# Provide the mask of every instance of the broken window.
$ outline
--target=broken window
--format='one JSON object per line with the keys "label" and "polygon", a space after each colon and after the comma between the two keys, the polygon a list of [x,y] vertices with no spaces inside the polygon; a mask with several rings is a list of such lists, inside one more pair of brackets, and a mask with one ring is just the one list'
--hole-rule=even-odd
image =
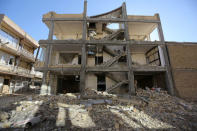
{"label": "broken window", "polygon": [[78,64],[81,64],[81,55],[78,55]]}
{"label": "broken window", "polygon": [[9,63],[9,65],[13,65],[14,63],[14,58],[10,58]]}
{"label": "broken window", "polygon": [[97,90],[100,91],[105,91],[106,89],[106,84],[105,75],[103,74],[101,75],[97,75]]}
{"label": "broken window", "polygon": [[146,53],[146,57],[147,61],[148,64],[160,66],[161,65],[159,53],[158,47],[155,47],[153,48]]}
{"label": "broken window", "polygon": [[103,56],[95,56],[95,64],[98,65],[103,63]]}
{"label": "broken window", "polygon": [[92,29],[96,29],[96,24],[94,23],[89,23],[89,28]]}
{"label": "broken window", "polygon": [[6,85],[9,85],[9,79],[4,79],[4,83],[2,84]]}

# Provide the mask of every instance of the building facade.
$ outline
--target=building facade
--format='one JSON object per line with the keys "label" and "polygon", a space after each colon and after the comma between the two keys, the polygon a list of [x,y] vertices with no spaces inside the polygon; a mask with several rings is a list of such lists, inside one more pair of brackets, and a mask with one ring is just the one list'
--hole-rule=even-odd
{"label": "building facade", "polygon": [[94,16],[87,16],[87,0],[84,3],[84,10],[82,14],[57,14],[54,12],[50,12],[44,15],[43,16],[43,21],[49,29],[48,40],[40,40],[39,43],[41,45],[43,54],[41,59],[42,60],[36,63],[36,69],[44,72],[41,93],[42,94],[74,93],[77,92],[85,93],[86,88],[94,89],[100,91],[104,91],[121,95],[123,94],[134,95],[136,88],[159,88],[167,90],[169,94],[173,95],[176,93],[172,70],[169,54],[167,42],[165,42],[160,19],[159,14],[156,14],[152,16],[144,16],[128,15],[126,9],[126,5],[124,2],[122,6],[109,12]]}
{"label": "building facade", "polygon": [[9,18],[3,14],[0,14],[0,93],[8,93],[19,92],[19,91],[27,89],[28,86],[33,78],[42,78],[42,73],[35,72],[33,66],[35,62],[34,52],[39,46],[39,44],[30,36],[25,32]]}

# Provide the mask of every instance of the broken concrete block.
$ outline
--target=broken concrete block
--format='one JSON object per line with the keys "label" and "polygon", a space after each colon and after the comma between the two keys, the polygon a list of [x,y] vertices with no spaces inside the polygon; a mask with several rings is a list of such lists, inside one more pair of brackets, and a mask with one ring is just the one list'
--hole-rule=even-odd
{"label": "broken concrete block", "polygon": [[40,122],[41,121],[40,117],[41,119],[41,116],[37,116],[37,117],[28,118],[24,120],[16,121],[18,122],[13,123],[13,127],[23,127],[28,128]]}
{"label": "broken concrete block", "polygon": [[0,125],[0,129],[3,128],[10,128],[11,126],[11,122],[7,121],[1,124]]}
{"label": "broken concrete block", "polygon": [[104,101],[108,104],[112,104],[112,100],[106,100]]}
{"label": "broken concrete block", "polygon": [[8,113],[4,112],[1,112],[0,110],[0,120],[1,122],[5,122],[9,117]]}
{"label": "broken concrete block", "polygon": [[17,112],[22,111],[23,107],[22,106],[18,106],[17,108],[16,106],[16,111],[19,111]]}
{"label": "broken concrete block", "polygon": [[115,128],[118,129],[119,129],[119,123],[115,123]]}

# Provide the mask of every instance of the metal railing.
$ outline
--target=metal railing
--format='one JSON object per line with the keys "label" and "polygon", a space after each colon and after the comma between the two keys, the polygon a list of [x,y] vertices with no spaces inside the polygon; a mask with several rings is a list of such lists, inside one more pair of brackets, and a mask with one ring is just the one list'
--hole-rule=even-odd
{"label": "metal railing", "polygon": [[18,52],[24,56],[30,58],[31,60],[35,60],[34,54],[23,48],[21,49],[22,48],[18,48]]}
{"label": "metal railing", "polygon": [[19,43],[17,39],[5,32],[0,29],[0,47],[6,49],[10,51],[12,51],[19,55],[23,55],[24,57],[28,57],[30,59],[34,61],[35,59],[34,54],[23,48],[19,47],[19,46],[18,42]]}
{"label": "metal railing", "polygon": [[17,74],[29,77],[33,77],[35,75],[33,71],[32,73],[32,71],[21,67],[17,67],[13,65],[9,65],[4,63],[0,63],[0,71],[13,74]]}

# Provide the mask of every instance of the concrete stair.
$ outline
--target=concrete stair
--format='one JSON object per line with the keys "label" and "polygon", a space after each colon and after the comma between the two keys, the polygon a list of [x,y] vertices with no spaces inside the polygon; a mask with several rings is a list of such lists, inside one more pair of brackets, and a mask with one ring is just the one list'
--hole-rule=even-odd
{"label": "concrete stair", "polygon": [[123,53],[121,53],[116,56],[112,58],[106,62],[105,62],[100,65],[97,66],[102,67],[109,67],[113,64],[123,55],[125,54]]}
{"label": "concrete stair", "polygon": [[118,36],[120,33],[124,32],[124,30],[122,29],[120,29],[116,31],[109,35],[108,35],[103,38],[105,40],[111,40]]}
{"label": "concrete stair", "polygon": [[128,82],[128,80],[124,80],[124,81],[119,82],[114,85],[106,90],[108,91],[106,92],[109,92],[123,85],[123,84],[127,84]]}
{"label": "concrete stair", "polygon": [[116,53],[112,50],[106,46],[103,46],[103,51],[104,51],[110,55],[114,57],[115,56],[118,54]]}
{"label": "concrete stair", "polygon": [[105,75],[114,81],[118,83],[118,82],[122,82],[121,81],[120,79],[116,77],[117,76],[109,72],[108,71]]}

